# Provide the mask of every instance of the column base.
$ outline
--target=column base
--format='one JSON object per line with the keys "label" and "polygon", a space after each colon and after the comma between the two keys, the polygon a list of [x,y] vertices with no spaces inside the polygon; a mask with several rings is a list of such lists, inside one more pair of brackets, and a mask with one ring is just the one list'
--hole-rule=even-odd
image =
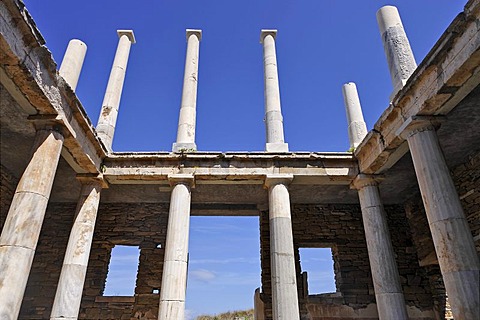
{"label": "column base", "polygon": [[266,143],[266,152],[289,152],[288,143]]}
{"label": "column base", "polygon": [[197,147],[195,143],[173,143],[172,150],[172,152],[179,153],[197,152]]}

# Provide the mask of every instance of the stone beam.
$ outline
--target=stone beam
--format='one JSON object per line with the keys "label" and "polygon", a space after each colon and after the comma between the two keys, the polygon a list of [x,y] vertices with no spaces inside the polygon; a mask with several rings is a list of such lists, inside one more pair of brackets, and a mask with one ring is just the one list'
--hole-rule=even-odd
{"label": "stone beam", "polygon": [[420,115],[446,115],[480,83],[480,31],[477,26],[477,22],[480,18],[480,0],[469,1],[463,12],[454,20],[413,74],[403,88],[397,93],[389,107],[383,113],[371,131],[355,151],[355,155],[359,162],[360,171],[369,174],[377,174],[383,172],[395,164],[408,150],[405,139],[395,134],[398,130],[409,117]]}
{"label": "stone beam", "polygon": [[0,2],[0,19],[9,22],[0,24],[0,62],[1,73],[0,81],[14,98],[18,100],[19,104],[29,115],[55,118],[62,125],[65,138],[62,154],[69,164],[79,173],[97,173],[105,153],[98,141],[87,115],[76,95],[62,77],[58,75],[56,64],[47,48],[44,41],[27,11],[15,2]]}

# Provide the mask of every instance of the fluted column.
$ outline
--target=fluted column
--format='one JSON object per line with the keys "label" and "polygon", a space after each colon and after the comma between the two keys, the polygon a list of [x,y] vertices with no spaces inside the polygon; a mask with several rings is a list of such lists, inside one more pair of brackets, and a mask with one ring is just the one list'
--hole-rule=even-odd
{"label": "fluted column", "polygon": [[177,174],[175,175],[169,175],[169,181],[173,188],[171,196],[168,222],[163,271],[160,294],[160,302],[158,320],[176,320],[185,318],[185,303],[188,261],[188,248],[191,196],[191,189],[194,183],[194,176],[186,174]]}
{"label": "fluted column", "polygon": [[364,119],[358,94],[356,84],[352,82],[350,82],[343,85],[342,89],[348,124],[348,129],[350,145],[350,149],[353,151],[362,141],[368,132]]}
{"label": "fluted column", "polygon": [[67,48],[59,70],[59,73],[70,86],[73,91],[75,91],[77,86],[78,81],[81,71],[86,53],[87,47],[85,43],[77,39],[72,39],[69,43]]}
{"label": "fluted column", "polygon": [[117,30],[119,41],[109,79],[96,129],[99,137],[108,151],[112,151],[112,147],[113,139],[123,87],[125,76],[131,45],[135,43],[135,38],[132,30]]}
{"label": "fluted column", "polygon": [[378,313],[381,320],[387,320],[394,319],[399,320],[408,318],[405,302],[392,244],[388,227],[386,214],[383,207],[378,188],[378,178],[374,176],[359,174],[352,183],[352,187],[358,190],[366,239],[369,258],[374,287]]}
{"label": "fluted column", "polygon": [[466,320],[477,320],[480,313],[480,264],[469,225],[466,219],[456,190],[439,143],[435,128],[437,124],[435,118],[429,117],[411,117],[397,132],[407,139],[432,236],[439,264],[454,318]]}
{"label": "fluted column", "polygon": [[103,180],[101,176],[80,175],[76,178],[81,181],[82,185],[80,196],[76,210],[74,223],[70,235],[59,280],[50,319],[60,320],[61,319],[77,319],[80,307],[85,279],[93,237]]}
{"label": "fluted column", "polygon": [[417,67],[417,65],[401,20],[397,8],[393,6],[383,6],[377,13],[377,19],[384,48],[390,72],[392,84],[394,88],[393,92],[391,96],[393,98],[398,91],[404,86],[408,79]]}
{"label": "fluted column", "polygon": [[265,98],[265,109],[266,141],[266,152],[288,152],[288,144],[284,141],[283,118],[281,111],[279,83],[278,76],[276,52],[275,45],[275,41],[277,30],[262,30],[261,33],[260,41],[263,45],[264,64]]}
{"label": "fluted column", "polygon": [[202,34],[201,30],[186,29],[187,45],[187,50],[185,66],[182,99],[180,111],[177,135],[176,141],[173,145],[172,149],[174,152],[191,151],[196,151],[197,149],[195,142],[196,110],[198,75],[199,45]]}
{"label": "fluted column", "polygon": [[293,179],[293,175],[267,175],[264,186],[268,188],[269,202],[270,242],[272,296],[273,310],[273,318],[277,320],[292,320],[299,319],[299,312],[294,253],[290,201],[287,186]]}
{"label": "fluted column", "polygon": [[0,238],[0,319],[17,319],[22,301],[46,210],[58,163],[64,139],[60,129],[54,125],[42,125],[37,131],[32,151],[32,156],[17,186]]}

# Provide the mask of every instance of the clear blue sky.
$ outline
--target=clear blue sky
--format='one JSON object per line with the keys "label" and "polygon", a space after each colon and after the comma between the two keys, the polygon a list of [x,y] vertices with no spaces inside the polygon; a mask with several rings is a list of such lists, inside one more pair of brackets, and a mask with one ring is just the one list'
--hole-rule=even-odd
{"label": "clear blue sky", "polygon": [[[137,40],[131,51],[113,146],[114,151],[169,151],[175,139],[182,86],[186,44],[185,28],[198,28],[204,31],[200,46],[199,79],[197,111],[197,146],[200,151],[262,151],[265,144],[262,50],[259,40],[260,28],[278,28],[277,52],[286,141],[292,151],[346,151],[349,147],[341,87],[344,82],[353,81],[357,83],[367,125],[370,129],[388,104],[392,88],[374,13],[383,5],[392,4],[398,6],[418,64],[456,15],[462,11],[465,1],[437,0],[408,1],[308,0],[229,1],[221,0],[195,1],[94,1],[26,0],[27,5],[56,60],[59,64],[70,38],[78,38],[87,43],[88,50],[77,93],[93,123],[96,124],[118,39],[116,29],[133,29]],[[258,222],[254,219],[192,218],[188,302],[188,308],[195,312],[216,312],[230,308],[236,298],[242,308],[245,300],[251,301],[253,290],[259,284],[258,243]],[[238,297],[227,297],[221,284],[237,281],[241,270],[245,280],[238,283]],[[229,232],[206,232],[208,228],[229,230],[239,226],[243,227],[242,240],[231,240]],[[201,301],[215,289],[216,294],[225,298],[214,305]],[[235,256],[230,256],[223,246],[235,248]],[[207,264],[215,260],[223,263]]]}

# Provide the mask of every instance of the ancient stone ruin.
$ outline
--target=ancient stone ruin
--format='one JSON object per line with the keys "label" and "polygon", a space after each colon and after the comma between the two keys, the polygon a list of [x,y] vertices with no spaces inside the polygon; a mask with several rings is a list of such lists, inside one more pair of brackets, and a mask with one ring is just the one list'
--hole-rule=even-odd
{"label": "ancient stone ruin", "polygon": [[[187,60],[177,138],[170,153],[113,153],[111,146],[130,47],[135,41],[133,30],[118,30],[119,41],[98,124],[93,126],[74,92],[87,48],[83,42],[71,40],[59,71],[30,15],[20,0],[0,1],[1,164],[0,319],[184,319],[190,215],[259,216],[262,286],[254,292],[256,319],[423,319],[445,319],[446,295],[455,320],[479,320],[480,175],[480,0],[470,0],[424,59],[417,67],[396,8],[388,6],[379,9],[377,17],[393,84],[391,102],[370,132],[365,128],[355,83],[346,83],[343,88],[352,153],[291,152],[284,138],[275,49],[276,30],[261,30],[261,41],[264,51],[266,140],[265,152],[200,152],[195,144],[195,120],[200,30],[187,30]],[[103,295],[112,247],[123,244],[140,246],[141,253],[134,297],[112,297]],[[310,296],[307,278],[299,263],[299,248],[332,248],[337,292]]]}

